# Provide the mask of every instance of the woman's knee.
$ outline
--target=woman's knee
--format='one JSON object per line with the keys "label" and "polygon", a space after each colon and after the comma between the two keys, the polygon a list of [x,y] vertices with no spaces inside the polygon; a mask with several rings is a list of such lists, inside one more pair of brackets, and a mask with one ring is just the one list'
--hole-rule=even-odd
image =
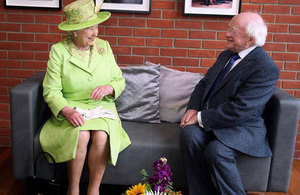
{"label": "woman's knee", "polygon": [[99,130],[101,131],[92,131],[92,135],[91,133],[92,139],[91,137],[92,141],[92,144],[93,146],[102,147],[106,146],[108,142],[108,135],[105,131]]}
{"label": "woman's knee", "polygon": [[80,131],[79,134],[78,143],[78,147],[81,148],[86,148],[89,142],[90,138],[90,132],[88,131]]}

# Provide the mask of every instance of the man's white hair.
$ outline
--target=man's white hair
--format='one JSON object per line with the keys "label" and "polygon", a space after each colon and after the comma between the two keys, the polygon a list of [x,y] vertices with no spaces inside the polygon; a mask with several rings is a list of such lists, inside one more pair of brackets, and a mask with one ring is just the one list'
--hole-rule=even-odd
{"label": "man's white hair", "polygon": [[246,27],[246,32],[248,35],[249,36],[255,39],[255,43],[253,43],[257,46],[263,46],[265,43],[267,35],[267,27],[263,19],[259,20],[251,20]]}

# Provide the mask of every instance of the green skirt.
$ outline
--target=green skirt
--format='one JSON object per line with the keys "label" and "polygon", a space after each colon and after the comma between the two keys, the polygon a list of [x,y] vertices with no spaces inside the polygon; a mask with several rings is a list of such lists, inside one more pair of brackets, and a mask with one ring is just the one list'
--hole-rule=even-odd
{"label": "green skirt", "polygon": [[75,127],[70,124],[68,120],[64,119],[60,119],[53,116],[45,123],[42,129],[40,135],[40,141],[43,151],[50,153],[54,157],[55,161],[59,163],[68,161],[76,158],[76,152],[78,141],[79,131],[84,130],[102,130],[108,133],[109,139],[110,153],[110,157],[109,164],[116,165],[119,153],[125,149],[126,147],[130,145],[130,140],[127,134],[123,128],[122,129],[121,121],[119,118],[115,120],[107,118],[99,118],[88,120],[86,120],[84,125],[82,126]]}

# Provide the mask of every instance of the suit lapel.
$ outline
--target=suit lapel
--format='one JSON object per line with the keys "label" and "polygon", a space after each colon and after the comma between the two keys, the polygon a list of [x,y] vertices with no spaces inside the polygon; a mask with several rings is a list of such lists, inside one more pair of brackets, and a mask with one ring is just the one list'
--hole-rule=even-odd
{"label": "suit lapel", "polygon": [[91,70],[88,68],[88,64],[83,63],[82,61],[77,58],[73,56],[72,55],[69,61],[74,65],[87,72],[91,74]]}
{"label": "suit lapel", "polygon": [[257,52],[257,48],[256,48],[246,56],[229,72],[221,82],[217,89],[216,88],[215,93],[220,89],[234,76],[239,72],[244,69],[248,67],[249,67],[253,60],[255,60],[255,53]]}

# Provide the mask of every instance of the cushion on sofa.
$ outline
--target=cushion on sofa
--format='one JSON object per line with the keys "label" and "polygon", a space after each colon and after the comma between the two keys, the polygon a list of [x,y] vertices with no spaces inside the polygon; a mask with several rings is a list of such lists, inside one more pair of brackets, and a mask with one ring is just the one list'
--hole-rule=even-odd
{"label": "cushion on sofa", "polygon": [[198,83],[204,76],[200,73],[195,73],[179,71],[161,66],[160,69],[160,110],[160,117],[161,121],[172,122],[170,123],[180,122],[180,121],[186,110],[187,104],[189,100],[191,94]]}
{"label": "cushion on sofa", "polygon": [[124,77],[126,81],[126,87],[124,91],[120,97],[116,101],[116,105],[119,115],[122,120],[142,122],[156,123],[160,123],[159,106],[159,85],[160,69],[160,65],[153,66],[141,66],[121,67],[122,72]]}

